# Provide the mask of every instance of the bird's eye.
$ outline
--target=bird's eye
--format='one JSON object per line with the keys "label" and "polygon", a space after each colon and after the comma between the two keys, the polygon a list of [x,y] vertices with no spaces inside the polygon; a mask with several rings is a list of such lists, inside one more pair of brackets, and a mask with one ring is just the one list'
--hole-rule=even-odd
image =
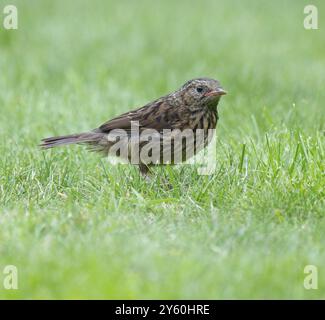
{"label": "bird's eye", "polygon": [[202,88],[204,87],[197,87],[196,90],[198,93],[202,93],[204,89]]}

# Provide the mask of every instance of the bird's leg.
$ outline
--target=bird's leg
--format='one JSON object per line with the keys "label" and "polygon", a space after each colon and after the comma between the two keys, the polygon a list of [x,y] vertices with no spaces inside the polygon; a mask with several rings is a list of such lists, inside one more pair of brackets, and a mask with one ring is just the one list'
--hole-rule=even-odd
{"label": "bird's leg", "polygon": [[150,171],[149,167],[145,164],[144,163],[140,163],[139,165],[139,169],[142,176],[145,180],[150,181]]}
{"label": "bird's leg", "polygon": [[[152,178],[151,174],[152,172],[149,166],[146,165],[142,163],[139,164],[139,169],[142,176],[147,182],[152,182]],[[168,189],[172,189],[173,187],[170,183],[168,179],[166,177],[162,176],[159,178],[162,183],[162,185],[166,187]]]}

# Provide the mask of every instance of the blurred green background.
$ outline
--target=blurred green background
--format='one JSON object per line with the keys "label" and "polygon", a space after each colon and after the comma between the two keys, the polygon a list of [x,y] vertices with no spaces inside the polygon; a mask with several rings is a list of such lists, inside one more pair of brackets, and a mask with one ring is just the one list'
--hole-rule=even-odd
{"label": "blurred green background", "polygon": [[[325,298],[325,292],[325,238],[324,233],[325,191],[325,92],[324,1],[313,1],[319,12],[319,30],[305,30],[303,26],[305,1],[207,1],[137,1],[35,0],[13,1],[0,0],[0,13],[7,4],[16,4],[18,11],[18,30],[6,30],[0,27],[0,298]],[[140,106],[179,87],[187,80],[203,76],[217,78],[229,93],[219,106],[220,121],[218,125],[217,170],[211,177],[198,176],[194,167],[157,169],[152,183],[142,181],[134,167],[114,166],[79,147],[42,152],[36,147],[42,137],[88,130],[121,113]],[[2,286],[2,269],[11,263],[19,269],[19,290],[5,290]],[[303,285],[306,264],[316,265],[319,271],[318,290],[306,290]],[[169,190],[161,180],[165,176],[174,187]]]}

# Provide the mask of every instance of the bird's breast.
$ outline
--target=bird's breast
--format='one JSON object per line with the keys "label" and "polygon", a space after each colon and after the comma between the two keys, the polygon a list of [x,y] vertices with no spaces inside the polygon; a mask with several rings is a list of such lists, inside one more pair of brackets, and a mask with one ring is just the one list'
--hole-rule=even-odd
{"label": "bird's breast", "polygon": [[195,130],[198,129],[202,129],[206,131],[209,129],[215,129],[217,124],[218,118],[218,113],[215,111],[211,111],[209,110],[207,111],[204,110],[200,112],[191,117],[190,123],[192,124],[189,127]]}

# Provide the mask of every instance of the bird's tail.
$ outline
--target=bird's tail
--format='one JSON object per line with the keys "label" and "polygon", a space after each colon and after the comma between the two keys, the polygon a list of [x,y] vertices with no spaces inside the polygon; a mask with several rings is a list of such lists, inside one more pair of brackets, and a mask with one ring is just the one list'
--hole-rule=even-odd
{"label": "bird's tail", "polygon": [[104,135],[103,133],[89,132],[88,133],[84,133],[68,135],[64,136],[53,137],[42,139],[42,141],[40,145],[41,148],[46,149],[47,149],[59,146],[74,144],[86,143],[91,145],[95,145],[101,141],[103,139]]}

